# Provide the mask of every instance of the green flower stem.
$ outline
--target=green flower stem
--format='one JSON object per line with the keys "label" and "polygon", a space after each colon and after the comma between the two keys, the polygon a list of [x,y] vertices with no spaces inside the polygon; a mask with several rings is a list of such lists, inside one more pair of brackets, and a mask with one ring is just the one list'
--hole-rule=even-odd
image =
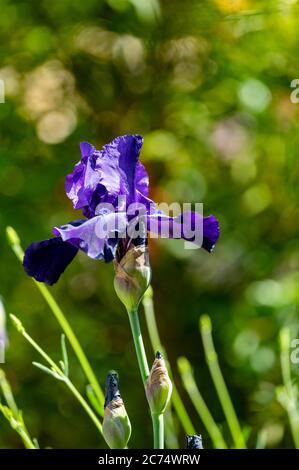
{"label": "green flower stem", "polygon": [[227,449],[227,445],[224,440],[219,428],[214,420],[212,415],[205,402],[198,388],[194,379],[193,372],[190,364],[188,360],[184,357],[180,357],[178,360],[178,368],[180,372],[183,384],[197,412],[209,434],[212,440],[214,447],[218,449]]}
{"label": "green flower stem", "polygon": [[[146,387],[146,382],[150,373],[142,337],[137,308],[132,310],[128,312],[130,324],[134,342],[137,358],[142,379],[144,387]],[[154,439],[154,443],[155,449],[164,449],[164,424],[163,415],[157,415],[151,414],[152,419]]]}
{"label": "green flower stem", "polygon": [[91,419],[102,436],[103,436],[102,427],[101,423],[92,409],[71,381],[60,368],[51,358],[33,339],[26,331],[24,327],[18,318],[11,314],[10,316],[14,324],[17,329],[22,335],[32,346],[45,360],[51,367],[52,371],[57,374],[57,378],[58,378],[64,382],[82,406]]}
{"label": "green flower stem", "polygon": [[206,360],[207,364],[209,368],[214,385],[229,427],[233,438],[235,447],[238,448],[246,448],[246,444],[244,439],[238,419],[236,414],[225,382],[219,365],[217,354],[215,350],[212,335],[212,326],[210,318],[208,315],[203,315],[200,319],[200,330],[202,338]]}
{"label": "green flower stem", "polygon": [[146,381],[149,375],[149,368],[147,360],[140,327],[138,315],[138,311],[139,310],[135,309],[128,312],[130,324],[134,342],[137,358],[142,379],[144,386],[146,385]]}
{"label": "green flower stem", "polygon": [[284,388],[284,392],[285,398],[282,402],[287,412],[290,424],[291,431],[294,442],[297,449],[299,448],[299,414],[297,402],[297,396],[296,392],[295,387],[292,383],[291,373],[290,356],[290,349],[291,337],[289,328],[285,327],[281,329],[279,336],[280,348],[280,359]]}
{"label": "green flower stem", "polygon": [[[103,416],[104,400],[104,394],[100,386],[88,360],[77,338],[64,314],[54,298],[46,286],[42,283],[38,282],[33,279],[34,282],[46,301],[69,341],[85,374],[86,377],[93,389],[96,397],[99,402],[102,416]],[[21,247],[19,237],[18,235],[12,227],[7,227],[7,236],[11,247],[19,260],[23,262],[24,253]]]}
{"label": "green flower stem", "polygon": [[154,449],[164,449],[164,415],[162,414],[152,414],[153,429],[154,437]]}
{"label": "green flower stem", "polygon": [[[151,285],[147,291],[142,301],[145,312],[145,316],[150,339],[152,347],[154,353],[159,350],[167,359],[167,353],[162,345],[156,321],[153,300],[153,293]],[[173,384],[172,396],[171,399],[175,410],[184,430],[186,434],[190,434],[191,435],[196,434],[194,427],[191,421],[181,398],[173,380],[172,370],[171,372],[170,363],[167,364],[168,368],[169,374]]]}

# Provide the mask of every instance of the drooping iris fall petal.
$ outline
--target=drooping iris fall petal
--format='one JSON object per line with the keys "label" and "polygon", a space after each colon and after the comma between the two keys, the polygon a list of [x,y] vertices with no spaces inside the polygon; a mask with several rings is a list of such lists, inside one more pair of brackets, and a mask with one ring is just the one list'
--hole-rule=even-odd
{"label": "drooping iris fall petal", "polygon": [[101,259],[107,262],[111,261],[114,257],[117,246],[119,235],[125,232],[127,224],[126,212],[107,212],[94,217],[76,226],[72,223],[64,225],[60,227],[56,227],[52,230],[55,235],[60,236],[63,241],[67,241],[84,252],[90,257],[94,259]]}
{"label": "drooping iris fall petal", "polygon": [[69,243],[62,240],[61,237],[55,237],[50,239],[32,243],[26,250],[25,253],[23,263],[24,268],[27,274],[33,277],[40,282],[44,282],[50,285],[56,283],[60,276],[78,252],[78,248]]}

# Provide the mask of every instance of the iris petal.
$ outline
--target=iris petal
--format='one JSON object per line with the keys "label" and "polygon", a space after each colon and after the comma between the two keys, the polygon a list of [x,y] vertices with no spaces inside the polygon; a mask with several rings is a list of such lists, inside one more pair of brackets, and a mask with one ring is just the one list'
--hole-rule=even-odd
{"label": "iris petal", "polygon": [[146,197],[148,196],[149,188],[149,179],[147,171],[146,171],[144,166],[139,162],[137,162],[136,169],[135,180],[135,184],[136,190]]}
{"label": "iris petal", "polygon": [[217,218],[213,215],[209,215],[211,216],[205,217],[203,219],[203,242],[202,246],[206,251],[211,252],[212,252],[218,240],[220,235],[220,231],[219,222]]}
{"label": "iris petal", "polygon": [[125,231],[127,222],[127,218],[125,212],[107,212],[94,217],[91,219],[85,221],[79,225],[75,226],[71,223],[60,227],[55,227],[53,231],[54,234],[60,236],[62,240],[67,241],[84,252],[90,257],[94,259],[102,259],[108,262],[112,260],[115,254],[119,238]]}
{"label": "iris petal", "polygon": [[44,282],[50,285],[56,283],[61,275],[77,253],[78,249],[70,243],[64,241],[59,237],[55,237],[53,238],[33,243],[26,249],[23,262],[24,268],[27,274],[33,277],[40,282]]}
{"label": "iris petal", "polygon": [[104,146],[101,151],[96,150],[92,145],[84,141],[80,145],[82,159],[75,167],[72,173],[66,177],[66,192],[68,196],[72,201],[75,209],[83,209],[84,214],[89,218],[96,214],[96,208],[100,202],[115,204],[118,196],[126,196],[128,204],[139,200],[138,193],[147,197],[148,191],[148,177],[145,169],[138,161],[139,156],[143,141],[142,137],[138,135],[125,135],[116,138],[110,143]]}
{"label": "iris petal", "polygon": [[155,211],[147,215],[147,229],[152,233],[154,233],[163,238],[180,238],[193,243],[209,252],[212,251],[220,235],[219,223],[216,217],[212,215],[205,217],[196,212],[186,212],[177,217],[170,217],[158,211]]}

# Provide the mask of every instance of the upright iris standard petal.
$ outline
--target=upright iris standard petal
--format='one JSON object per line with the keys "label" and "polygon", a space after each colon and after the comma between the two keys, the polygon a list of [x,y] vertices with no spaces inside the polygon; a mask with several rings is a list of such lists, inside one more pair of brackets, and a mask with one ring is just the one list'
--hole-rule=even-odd
{"label": "upright iris standard petal", "polygon": [[138,161],[136,166],[135,179],[135,186],[137,191],[143,195],[143,196],[148,197],[149,189],[149,179],[147,171],[146,171],[144,166]]}
{"label": "upright iris standard petal", "polygon": [[84,252],[90,257],[94,259],[102,259],[107,262],[111,261],[114,257],[120,235],[126,232],[127,218],[125,212],[121,212],[117,213],[113,212],[106,212],[85,221],[79,225],[76,226],[72,223],[64,225],[60,227],[55,227],[53,231],[54,234],[61,237],[63,241],[67,241]]}
{"label": "upright iris standard petal", "polygon": [[128,204],[136,200],[136,191],[143,195],[147,196],[148,192],[148,179],[147,174],[144,168],[138,161],[139,156],[143,141],[142,137],[138,135],[125,135],[116,138],[110,143],[104,146],[102,150],[98,151],[90,144],[86,142],[81,143],[80,147],[82,156],[81,160],[75,167],[72,173],[66,177],[66,192],[68,196],[72,201],[75,209],[83,209],[84,214],[89,218],[95,215],[97,205],[102,202],[115,204],[118,196],[126,196]]}
{"label": "upright iris standard petal", "polygon": [[[110,144],[104,146],[103,153],[111,159],[116,159],[120,178],[120,191],[119,195],[125,195],[128,199],[127,203],[135,202],[136,180],[136,168],[138,161],[143,141],[142,135],[126,135],[115,138]],[[99,164],[101,164],[101,160],[99,160]]]}
{"label": "upright iris standard petal", "polygon": [[64,241],[59,237],[55,237],[42,241],[33,243],[26,249],[23,262],[24,269],[28,275],[32,276],[36,280],[40,282],[44,282],[50,285],[56,283],[60,276],[75,256],[77,254],[78,248],[69,243]]}
{"label": "upright iris standard petal", "polygon": [[147,215],[147,227],[148,231],[157,235],[163,238],[181,238],[203,248],[209,252],[212,251],[219,237],[220,232],[218,220],[213,215],[205,217],[196,212],[185,212],[177,217],[170,217],[158,211],[155,211]]}
{"label": "upright iris standard petal", "polygon": [[94,171],[95,157],[94,159],[95,148],[90,144],[86,142],[81,142],[80,147],[82,157],[80,162],[75,165],[73,172],[66,177],[65,185],[66,193],[73,203],[74,209],[79,209],[87,205],[90,196],[95,189],[97,182],[93,188],[95,182],[91,175]]}

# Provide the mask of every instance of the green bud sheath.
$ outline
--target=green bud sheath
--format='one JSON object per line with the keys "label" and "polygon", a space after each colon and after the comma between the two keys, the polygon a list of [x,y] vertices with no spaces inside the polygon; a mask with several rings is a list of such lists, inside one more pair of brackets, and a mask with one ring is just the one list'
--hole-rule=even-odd
{"label": "green bud sheath", "polygon": [[112,400],[106,407],[104,412],[103,429],[103,434],[106,441],[108,445],[111,449],[122,449],[126,448],[131,435],[131,424],[129,419],[122,399]]}
{"label": "green bud sheath", "polygon": [[115,290],[119,298],[125,306],[128,311],[131,311],[138,308],[139,303],[148,287],[151,279],[151,270],[149,260],[148,249],[146,245],[135,246],[131,245],[124,255],[120,260],[116,260],[114,264],[115,268],[115,273],[114,284]]}
{"label": "green bud sheath", "polygon": [[172,384],[170,379],[168,373],[164,360],[158,351],[146,384],[146,394],[148,401],[152,414],[158,414],[156,415],[163,414],[170,400],[171,395],[172,391]]}
{"label": "green bud sheath", "polygon": [[122,449],[126,448],[131,434],[131,424],[125,408],[124,403],[120,395],[118,383],[118,377],[116,373],[112,372],[107,375],[106,386],[106,397],[104,410],[103,427],[103,435],[108,445],[112,449]]}

